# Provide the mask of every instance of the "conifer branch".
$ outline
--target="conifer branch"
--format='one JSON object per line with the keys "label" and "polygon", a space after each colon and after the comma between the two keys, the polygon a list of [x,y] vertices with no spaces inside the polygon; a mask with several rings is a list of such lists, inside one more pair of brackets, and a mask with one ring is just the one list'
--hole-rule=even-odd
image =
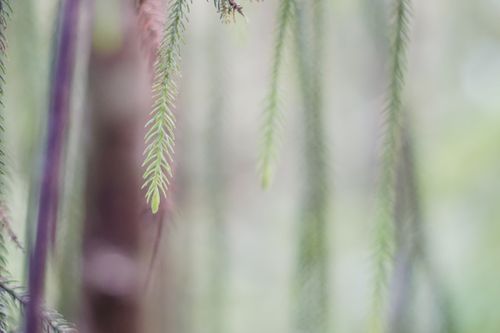
{"label": "conifer branch", "polygon": [[[408,235],[399,241],[399,247],[405,247],[411,266],[407,270],[416,271],[418,267],[423,272],[432,294],[435,303],[437,307],[441,331],[451,333],[456,332],[456,325],[452,307],[447,290],[431,260],[430,254],[428,251],[427,239],[424,229],[424,220],[421,202],[421,192],[419,188],[419,180],[416,159],[414,136],[407,115],[403,122],[401,167],[403,175],[401,177],[406,187],[404,195],[407,202],[404,209],[408,210],[406,217],[408,225],[406,227]],[[394,304],[394,317],[392,323],[394,327],[389,332],[401,332],[404,328],[401,322],[404,317],[404,311],[409,305]],[[407,281],[408,288],[410,288],[411,281]],[[412,279],[411,273],[408,279]]]}
{"label": "conifer branch", "polygon": [[244,17],[245,17],[243,10],[243,6],[241,6],[237,0],[214,0],[214,5],[217,11],[220,15],[220,19],[225,23],[229,23],[231,20],[234,22],[236,18],[236,13]]}
{"label": "conifer branch", "polygon": [[328,331],[328,246],[327,231],[329,199],[328,162],[328,150],[326,146],[326,135],[324,118],[322,69],[324,68],[324,0],[313,0],[311,4],[299,3],[295,6],[295,14],[294,27],[296,41],[295,45],[299,80],[303,106],[304,148],[304,161],[305,179],[303,205],[301,213],[295,288],[296,297],[295,301],[296,311],[293,315],[295,319],[294,332],[312,332],[323,333]]}
{"label": "conifer branch", "polygon": [[[78,332],[74,324],[67,322],[57,311],[46,309],[41,310],[41,316],[43,332],[48,333],[74,333]],[[0,276],[0,297],[6,295],[10,297],[23,312],[26,308],[29,302],[29,297],[22,287],[16,286],[12,281],[7,279],[3,276]],[[1,325],[0,328],[0,333],[1,332]]]}
{"label": "conifer branch", "polygon": [[[4,77],[6,73],[4,60],[6,55],[7,42],[6,37],[7,20],[9,17],[12,10],[10,6],[10,1],[6,0],[0,0],[0,206],[5,206],[4,190],[5,184],[4,178],[6,173],[4,139],[5,135],[4,112],[4,103],[3,103],[5,79]],[[0,228],[0,274],[7,274],[6,260],[7,262],[7,251],[4,238],[3,233],[6,228]],[[3,295],[0,294],[0,332],[7,332],[8,328],[7,325],[8,317],[6,305],[3,299]],[[1,223],[5,223],[3,218]]]}
{"label": "conifer branch", "polygon": [[165,197],[172,175],[175,138],[175,116],[173,112],[177,91],[176,80],[180,75],[179,71],[180,53],[180,49],[183,39],[183,34],[186,28],[190,0],[172,0],[169,17],[159,49],[154,67],[155,76],[152,90],[154,101],[150,119],[146,125],[148,129],[145,139],[146,145],[143,166],[145,170],[143,176],[144,181],[143,188],[146,188],[146,199],[153,213],[158,212],[162,193]]}
{"label": "conifer branch", "polygon": [[410,0],[395,0],[391,57],[388,100],[384,113],[385,129],[382,156],[381,173],[377,203],[374,252],[375,269],[374,276],[374,290],[370,331],[378,333],[384,331],[385,292],[393,262],[393,258],[395,243],[395,233],[394,229],[395,219],[394,210],[397,166],[398,160],[401,153],[401,139],[403,114],[402,105],[402,93],[404,85],[406,60],[406,49],[408,41],[408,36],[410,9]]}
{"label": "conifer branch", "polygon": [[394,262],[391,277],[388,304],[387,332],[392,333],[407,331],[414,284],[414,277],[416,269],[417,250],[423,246],[423,235],[421,229],[421,216],[413,159],[413,149],[409,131],[409,121],[404,119],[401,134],[401,152],[398,158],[395,201],[394,206],[394,217],[395,241]]}
{"label": "conifer branch", "polygon": [[[5,133],[4,100],[3,102],[6,70],[5,65],[5,61],[7,45],[6,33],[7,21],[12,11],[9,0],[0,0],[0,201],[2,206],[4,206],[5,184],[6,167],[5,158],[5,148],[4,143],[5,137]],[[0,256],[2,256],[1,252]]]}
{"label": "conifer branch", "polygon": [[261,128],[261,146],[259,166],[259,171],[262,185],[265,189],[270,185],[273,175],[274,164],[277,152],[277,147],[281,130],[282,115],[279,108],[279,86],[286,43],[286,37],[293,14],[293,8],[296,0],[281,0],[278,14],[276,38],[271,73],[270,89],[267,97],[266,104],[263,114],[263,122]]}

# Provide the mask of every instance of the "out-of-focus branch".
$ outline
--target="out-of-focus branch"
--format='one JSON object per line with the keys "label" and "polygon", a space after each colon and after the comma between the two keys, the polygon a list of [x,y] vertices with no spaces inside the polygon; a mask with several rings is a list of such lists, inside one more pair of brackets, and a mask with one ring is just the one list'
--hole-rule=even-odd
{"label": "out-of-focus branch", "polygon": [[37,220],[37,231],[35,243],[30,260],[28,289],[30,297],[26,313],[26,333],[38,333],[42,330],[40,317],[41,305],[43,296],[49,243],[55,234],[59,199],[59,178],[69,112],[70,99],[76,40],[77,23],[79,14],[80,0],[66,0],[61,3],[60,17],[57,38],[55,45],[55,54],[47,129],[47,135],[39,199],[39,206]]}
{"label": "out-of-focus branch", "polygon": [[[45,332],[62,333],[77,333],[78,331],[73,324],[66,321],[60,314],[55,311],[42,308],[40,313],[41,325]],[[11,281],[1,276],[0,277],[0,293],[5,293],[19,306],[23,309],[29,304],[29,297],[21,287],[17,286]]]}
{"label": "out-of-focus branch", "polygon": [[95,3],[93,42],[89,66],[89,104],[90,112],[86,196],[86,213],[83,240],[83,314],[82,331],[96,333],[132,333],[141,332],[140,323],[140,277],[139,256],[142,214],[144,206],[144,200],[140,190],[141,176],[140,161],[144,120],[150,108],[150,88],[147,64],[141,52],[134,1],[101,0]]}

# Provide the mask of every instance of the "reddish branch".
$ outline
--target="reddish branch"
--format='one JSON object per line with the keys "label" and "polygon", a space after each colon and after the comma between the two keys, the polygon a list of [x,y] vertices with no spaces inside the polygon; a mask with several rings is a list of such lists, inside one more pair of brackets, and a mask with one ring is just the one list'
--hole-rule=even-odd
{"label": "reddish branch", "polygon": [[238,12],[240,15],[244,16],[243,11],[243,7],[236,2],[236,0],[228,0],[229,6],[230,6],[232,11],[234,12]]}
{"label": "reddish branch", "polygon": [[[115,49],[100,50],[96,45],[92,51],[89,66],[89,94],[90,120],[86,196],[86,213],[83,240],[83,313],[82,332],[103,333],[142,333],[140,322],[141,312],[141,272],[139,262],[140,242],[143,231],[143,210],[145,202],[141,189],[141,170],[140,166],[145,118],[149,112],[151,102],[150,80],[146,62],[141,52],[136,13],[132,1],[116,2],[121,15],[121,21],[116,29],[120,31],[119,44]],[[106,13],[98,13],[95,20],[106,19]]]}
{"label": "reddish branch", "polygon": [[137,5],[138,19],[142,47],[149,62],[150,70],[152,71],[154,63],[160,45],[164,30],[165,18],[165,8],[163,0],[139,0]]}

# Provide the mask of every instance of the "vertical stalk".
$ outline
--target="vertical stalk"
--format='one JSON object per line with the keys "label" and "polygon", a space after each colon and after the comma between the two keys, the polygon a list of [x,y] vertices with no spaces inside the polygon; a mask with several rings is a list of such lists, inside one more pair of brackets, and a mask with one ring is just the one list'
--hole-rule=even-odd
{"label": "vertical stalk", "polygon": [[408,330],[409,309],[411,303],[416,261],[419,248],[421,248],[423,240],[421,226],[421,213],[419,199],[417,193],[415,174],[414,175],[413,146],[408,128],[409,124],[406,120],[402,129],[401,138],[401,154],[398,159],[396,179],[394,214],[395,218],[395,238],[396,242],[394,258],[394,268],[390,283],[390,294],[388,308],[388,331],[396,333]]}
{"label": "vertical stalk", "polygon": [[426,237],[423,228],[424,221],[421,204],[421,199],[415,161],[414,141],[410,124],[405,118],[402,134],[401,153],[399,161],[397,177],[397,190],[395,210],[396,216],[396,232],[397,242],[394,271],[391,283],[391,296],[389,303],[388,332],[392,333],[405,332],[409,330],[409,320],[411,315],[409,311],[411,306],[415,279],[415,274],[418,269],[422,271],[437,304],[439,311],[438,315],[441,320],[441,331],[451,333],[456,331],[445,286],[443,286],[433,267],[429,256]]}
{"label": "vertical stalk", "polygon": [[91,7],[89,2],[84,2],[81,7],[78,34],[72,93],[70,122],[66,147],[65,169],[62,175],[63,182],[60,215],[60,225],[58,232],[57,246],[55,256],[57,264],[58,297],[57,301],[58,309],[65,318],[72,321],[76,321],[79,307],[78,297],[80,292],[81,262],[74,259],[80,257],[81,247],[83,218],[84,163],[85,155],[81,152],[85,150],[83,133],[85,129],[82,125],[84,119],[88,64],[90,49],[90,13]]}
{"label": "vertical stalk", "polygon": [[[10,8],[8,2],[2,1],[0,0],[0,276],[6,273],[7,250],[4,241],[4,235],[6,228],[2,225],[6,222],[4,220],[7,215],[4,194],[5,196],[5,175],[6,171],[5,158],[5,128],[4,105],[3,100],[5,88],[5,66],[4,62],[5,60],[7,43],[6,38],[7,18],[10,13]],[[0,326],[3,322],[3,302],[0,306]],[[0,293],[0,299],[4,296]]]}
{"label": "vertical stalk", "polygon": [[277,21],[276,37],[272,65],[270,86],[263,115],[261,146],[259,166],[259,170],[261,181],[263,188],[268,188],[273,178],[274,168],[274,164],[277,152],[278,144],[280,137],[280,129],[282,117],[279,106],[279,86],[281,74],[283,70],[284,57],[286,44],[286,39],[292,18],[296,0],[281,0],[279,5]]}
{"label": "vertical stalk", "polygon": [[61,3],[60,16],[60,26],[58,32],[58,39],[56,45],[53,78],[48,116],[48,126],[45,153],[45,159],[43,165],[37,224],[37,234],[33,251],[30,260],[28,288],[30,299],[26,314],[26,333],[39,333],[41,329],[40,310],[44,289],[49,239],[55,230],[55,225],[57,217],[59,194],[59,180],[62,154],[69,111],[69,100],[70,96],[76,37],[76,30],[80,0],[66,0]]}
{"label": "vertical stalk", "polygon": [[[32,249],[36,228],[40,184],[41,165],[45,143],[39,141],[42,134],[41,119],[45,119],[40,106],[46,105],[49,99],[48,92],[52,90],[42,83],[50,81],[49,65],[51,54],[50,50],[55,48],[51,46],[43,48],[41,42],[43,36],[38,29],[38,18],[35,12],[35,0],[27,0],[15,2],[16,18],[17,25],[14,30],[15,37],[18,41],[16,50],[18,65],[15,71],[19,73],[16,77],[20,87],[15,99],[19,105],[19,114],[16,118],[22,126],[18,130],[23,150],[22,171],[28,182],[26,212],[24,231],[24,242],[27,249]],[[25,255],[23,269],[23,283],[28,283],[30,257]],[[54,33],[59,24],[55,23],[54,27]],[[36,59],[31,55],[37,54]]]}
{"label": "vertical stalk", "polygon": [[[325,124],[323,111],[322,72],[324,64],[323,36],[324,26],[324,5],[322,0],[315,0],[312,4],[312,12],[307,12],[307,7],[304,2],[297,2],[295,23],[298,71],[303,103],[303,121],[305,140],[304,146],[305,176],[305,188],[299,230],[297,269],[296,273],[295,298],[296,309],[294,327],[295,332],[319,333],[328,332],[328,310],[329,306],[328,295],[328,257],[327,234],[329,186],[328,167],[328,152],[326,146]],[[312,45],[307,45],[310,39]]]}
{"label": "vertical stalk", "polygon": [[[6,171],[5,160],[5,147],[4,143],[5,137],[4,110],[3,98],[5,89],[4,86],[5,66],[4,61],[6,53],[6,38],[7,18],[10,13],[9,3],[5,1],[0,1],[0,87],[0,276],[6,276],[7,270],[7,256],[8,254],[5,242],[4,234],[7,234],[5,225],[8,223],[7,218],[7,208],[5,202],[5,175]],[[0,290],[0,332],[4,333],[8,332],[8,295]]]}
{"label": "vertical stalk", "polygon": [[381,172],[377,200],[377,208],[374,235],[374,282],[371,314],[369,331],[376,333],[384,332],[388,328],[386,321],[387,302],[386,297],[387,287],[394,268],[394,259],[396,244],[396,227],[401,217],[397,211],[397,181],[398,165],[401,157],[401,153],[404,113],[402,97],[405,80],[406,54],[406,47],[408,40],[410,5],[410,0],[394,0],[394,8],[391,46],[388,97],[387,106],[384,111],[385,130],[382,151]]}

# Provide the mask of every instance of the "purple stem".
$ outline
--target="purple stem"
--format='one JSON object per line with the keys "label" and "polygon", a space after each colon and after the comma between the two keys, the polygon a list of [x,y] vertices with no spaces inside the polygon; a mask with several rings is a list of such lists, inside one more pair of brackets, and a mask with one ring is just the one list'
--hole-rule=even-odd
{"label": "purple stem", "polygon": [[42,324],[41,315],[41,307],[44,290],[45,276],[49,241],[51,230],[55,230],[57,215],[59,195],[59,183],[61,160],[69,114],[72,76],[75,58],[75,50],[78,15],[80,0],[63,0],[59,14],[59,28],[57,32],[57,41],[55,45],[55,58],[48,116],[48,127],[39,202],[39,207],[37,219],[37,234],[34,249],[30,257],[28,291],[30,296],[26,312],[26,320],[25,333],[40,333]]}

